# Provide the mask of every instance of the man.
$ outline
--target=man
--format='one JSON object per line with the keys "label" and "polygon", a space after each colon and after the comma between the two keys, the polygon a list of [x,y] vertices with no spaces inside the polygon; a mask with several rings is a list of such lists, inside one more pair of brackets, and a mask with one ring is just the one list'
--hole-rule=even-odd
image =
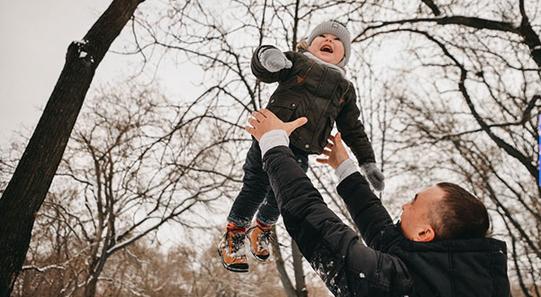
{"label": "man", "polygon": [[340,181],[337,189],[368,247],[360,241],[357,234],[340,220],[326,205],[321,196],[297,163],[288,147],[288,136],[292,131],[306,123],[306,117],[285,124],[267,109],[253,112],[246,130],[258,140],[263,157],[263,168],[267,172],[271,186],[276,196],[286,228],[299,247],[304,256],[321,277],[335,296],[510,296],[507,274],[505,242],[485,237],[489,226],[488,215],[485,206],[472,195],[460,187],[450,183],[440,183],[416,194],[412,201],[404,205],[400,222],[395,225],[379,199],[372,193],[367,182],[349,158],[339,134],[332,138],[325,152],[328,158],[318,160],[335,168]]}

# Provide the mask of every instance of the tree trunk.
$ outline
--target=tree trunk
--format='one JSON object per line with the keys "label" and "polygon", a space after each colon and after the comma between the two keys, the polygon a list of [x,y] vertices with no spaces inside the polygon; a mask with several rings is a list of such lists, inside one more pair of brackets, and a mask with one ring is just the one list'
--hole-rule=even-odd
{"label": "tree trunk", "polygon": [[87,283],[84,289],[84,293],[83,296],[86,297],[94,297],[96,294],[97,282],[97,278],[96,278],[93,276],[92,275],[88,283]]}
{"label": "tree trunk", "polygon": [[31,238],[31,234],[36,214],[45,198],[63,154],[72,130],[97,67],[105,55],[112,43],[132,16],[136,8],[144,0],[113,0],[109,7],[88,32],[82,42],[72,42],[68,48],[65,65],[35,130],[15,171],[0,200],[0,296],[8,296],[25,259]]}
{"label": "tree trunk", "polygon": [[306,287],[304,271],[303,266],[303,257],[298,246],[294,240],[292,240],[292,252],[293,264],[295,280],[295,284],[297,297],[308,297],[308,291]]}
{"label": "tree trunk", "polygon": [[287,297],[296,297],[296,291],[287,273],[285,266],[285,262],[281,253],[280,246],[278,239],[278,236],[276,230],[276,225],[273,225],[272,235],[271,242],[273,256],[275,260],[276,267],[283,287]]}

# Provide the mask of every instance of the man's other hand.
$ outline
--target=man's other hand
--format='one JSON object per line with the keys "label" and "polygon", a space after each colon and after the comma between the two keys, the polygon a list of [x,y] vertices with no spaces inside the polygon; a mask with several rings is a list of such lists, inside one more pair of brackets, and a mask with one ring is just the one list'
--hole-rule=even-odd
{"label": "man's other hand", "polygon": [[344,145],[342,141],[341,135],[339,132],[334,136],[331,135],[328,139],[331,140],[324,149],[322,154],[328,157],[326,158],[316,158],[316,161],[323,164],[327,164],[335,169],[345,160],[349,159],[349,156]]}
{"label": "man's other hand", "polygon": [[302,117],[290,122],[284,122],[277,117],[274,113],[267,109],[259,109],[261,110],[252,112],[251,116],[248,120],[249,126],[246,126],[245,129],[247,131],[259,141],[264,134],[269,131],[274,130],[280,129],[286,131],[288,136],[296,129],[304,125],[307,121],[307,117]]}

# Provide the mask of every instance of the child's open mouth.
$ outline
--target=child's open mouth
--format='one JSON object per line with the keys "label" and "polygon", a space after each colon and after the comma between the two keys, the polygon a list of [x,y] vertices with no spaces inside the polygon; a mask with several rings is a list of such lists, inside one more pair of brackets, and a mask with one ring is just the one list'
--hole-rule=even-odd
{"label": "child's open mouth", "polygon": [[331,46],[329,45],[323,45],[320,49],[321,52],[333,53],[333,50]]}

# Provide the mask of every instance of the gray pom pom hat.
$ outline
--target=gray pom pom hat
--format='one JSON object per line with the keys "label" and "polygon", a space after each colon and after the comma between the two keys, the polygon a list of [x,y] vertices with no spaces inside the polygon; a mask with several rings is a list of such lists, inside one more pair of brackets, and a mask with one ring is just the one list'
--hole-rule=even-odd
{"label": "gray pom pom hat", "polygon": [[351,37],[349,32],[345,26],[338,22],[333,20],[331,20],[322,23],[316,26],[312,31],[308,37],[308,44],[311,44],[314,39],[318,36],[324,34],[332,34],[339,38],[343,44],[344,48],[344,58],[336,65],[343,68],[349,60],[351,53]]}

